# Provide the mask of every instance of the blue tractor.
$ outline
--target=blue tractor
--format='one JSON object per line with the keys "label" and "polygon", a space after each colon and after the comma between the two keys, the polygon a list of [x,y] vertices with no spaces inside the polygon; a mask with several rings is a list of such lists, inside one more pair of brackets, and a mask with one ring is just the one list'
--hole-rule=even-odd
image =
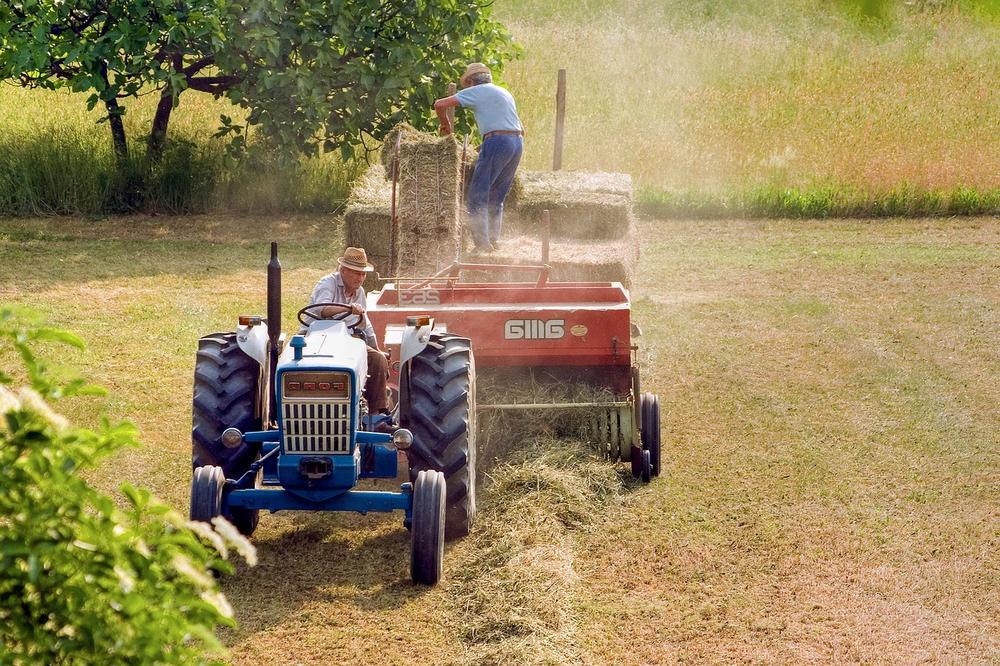
{"label": "blue tractor", "polygon": [[[268,317],[241,316],[237,330],[201,337],[196,358],[193,401],[191,519],[206,522],[223,515],[248,537],[256,528],[261,510],[348,511],[361,513],[403,511],[405,527],[411,530],[411,577],[415,583],[434,585],[441,577],[444,540],[469,533],[475,512],[475,367],[469,339],[435,330],[431,317],[410,317],[400,342],[401,383],[394,415],[369,414],[362,391],[367,373],[366,343],[356,331],[364,322],[344,304],[317,304],[298,311],[304,329],[286,342],[280,331],[280,270],[276,244],[272,243],[268,277]],[[399,452],[404,452],[411,479],[396,492],[355,489],[359,479],[396,479]],[[344,312],[328,320],[312,320],[310,309],[326,305],[342,305]]]}

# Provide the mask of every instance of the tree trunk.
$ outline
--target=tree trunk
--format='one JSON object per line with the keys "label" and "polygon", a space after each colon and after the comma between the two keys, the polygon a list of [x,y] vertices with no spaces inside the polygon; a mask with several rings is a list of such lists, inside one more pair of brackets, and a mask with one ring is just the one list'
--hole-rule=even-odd
{"label": "tree trunk", "polygon": [[122,116],[124,110],[119,104],[116,98],[104,101],[108,112],[108,121],[111,129],[115,153],[119,167],[124,167],[128,159],[128,152],[127,141]]}
{"label": "tree trunk", "polygon": [[153,161],[157,161],[161,158],[165,144],[169,121],[174,105],[174,98],[169,88],[164,90],[157,106],[148,140],[147,158]]}

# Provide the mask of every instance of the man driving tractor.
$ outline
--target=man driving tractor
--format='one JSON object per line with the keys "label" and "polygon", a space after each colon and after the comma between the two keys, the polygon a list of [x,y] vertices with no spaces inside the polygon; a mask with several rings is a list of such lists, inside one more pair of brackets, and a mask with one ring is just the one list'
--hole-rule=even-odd
{"label": "man driving tractor", "polygon": [[[366,252],[363,248],[347,247],[342,256],[338,258],[339,270],[321,278],[313,289],[310,299],[310,305],[318,303],[342,303],[349,306],[349,312],[362,318],[364,335],[368,349],[368,377],[364,391],[370,414],[389,413],[386,386],[389,371],[387,356],[379,349],[374,330],[365,311],[367,301],[363,286],[366,276],[375,269],[368,261]],[[314,310],[318,316],[304,315],[310,319],[326,319],[345,314],[345,309],[330,305]]]}

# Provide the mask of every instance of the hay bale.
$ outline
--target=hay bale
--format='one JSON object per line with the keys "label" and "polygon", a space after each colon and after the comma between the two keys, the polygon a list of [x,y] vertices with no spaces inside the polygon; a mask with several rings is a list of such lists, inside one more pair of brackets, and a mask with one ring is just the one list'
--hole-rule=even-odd
{"label": "hay bale", "polygon": [[461,237],[461,207],[459,187],[462,166],[461,159],[461,147],[453,136],[438,137],[430,134],[415,132],[401,132],[398,164],[397,213],[399,227],[398,262],[400,273],[417,276],[428,276],[454,261],[460,249]]}
{"label": "hay bale", "polygon": [[[626,235],[619,239],[586,241],[569,241],[557,240],[550,242],[550,257],[549,264],[552,268],[550,275],[551,281],[619,281],[627,288],[634,286],[639,257],[639,244],[634,219],[630,219],[629,229]],[[537,236],[521,235],[500,240],[498,251],[488,256],[489,263],[540,264],[542,242]],[[468,281],[524,281],[524,273],[482,272],[471,272],[465,275]]]}
{"label": "hay bale", "polygon": [[391,207],[391,184],[384,179],[385,168],[380,164],[374,164],[356,182],[348,199],[345,212],[346,245],[365,248],[370,257],[377,256],[388,258],[391,254],[392,234]]}
{"label": "hay bale", "polygon": [[535,171],[523,170],[518,172],[512,194],[521,197],[553,197],[575,193],[602,193],[631,199],[633,195],[633,184],[630,174],[606,172],[560,171]]}
{"label": "hay bale", "polygon": [[510,227],[518,233],[539,236],[543,231],[543,211],[550,210],[552,236],[558,238],[587,239],[607,239],[620,238],[628,234],[632,216],[633,198],[631,177],[626,174],[593,172],[537,172],[527,171],[519,175],[509,199],[514,203]]}

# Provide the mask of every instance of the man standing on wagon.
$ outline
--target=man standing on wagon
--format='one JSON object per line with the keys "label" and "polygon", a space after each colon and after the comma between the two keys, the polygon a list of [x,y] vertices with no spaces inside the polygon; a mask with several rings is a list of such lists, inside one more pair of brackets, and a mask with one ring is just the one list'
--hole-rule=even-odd
{"label": "man standing on wagon", "polygon": [[461,90],[457,94],[436,100],[434,107],[440,122],[442,136],[454,131],[446,111],[451,107],[460,106],[472,109],[478,128],[483,139],[468,192],[467,201],[473,240],[477,252],[489,252],[497,248],[502,226],[503,203],[513,183],[514,176],[523,151],[523,127],[518,116],[514,99],[508,91],[492,83],[490,68],[481,63],[471,63],[460,79]]}

